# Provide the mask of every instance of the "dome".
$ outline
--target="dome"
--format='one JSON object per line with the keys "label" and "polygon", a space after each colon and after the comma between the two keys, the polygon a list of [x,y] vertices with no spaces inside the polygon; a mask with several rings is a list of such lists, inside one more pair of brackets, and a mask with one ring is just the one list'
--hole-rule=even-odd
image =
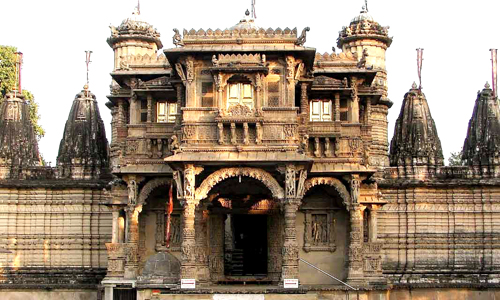
{"label": "dome", "polygon": [[108,38],[108,44],[112,45],[113,42],[120,40],[131,38],[139,38],[148,40],[153,41],[158,45],[158,49],[163,47],[160,40],[160,33],[152,25],[147,22],[143,21],[138,10],[136,8],[130,17],[125,19],[118,27],[110,26],[111,32],[111,37]]}
{"label": "dome", "polygon": [[245,16],[240,22],[233,26],[228,29],[232,30],[236,30],[235,29],[240,31],[244,29],[248,30],[253,29],[259,29],[259,27],[255,25],[254,20],[254,19],[249,17],[250,14],[248,10],[245,12]]}
{"label": "dome", "polygon": [[368,14],[368,12],[365,7],[363,7],[359,15],[352,19],[351,23],[356,23],[361,22],[365,20],[372,22],[374,22],[374,20],[372,16]]}

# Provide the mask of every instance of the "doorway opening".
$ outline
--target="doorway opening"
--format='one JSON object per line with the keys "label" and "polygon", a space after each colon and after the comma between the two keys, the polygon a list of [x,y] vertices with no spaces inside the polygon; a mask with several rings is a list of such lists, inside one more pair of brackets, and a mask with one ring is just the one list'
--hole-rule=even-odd
{"label": "doorway opening", "polygon": [[267,276],[268,261],[267,228],[267,215],[239,214],[231,214],[226,217],[225,227],[226,237],[224,253],[225,253],[225,276],[244,276],[263,277]]}

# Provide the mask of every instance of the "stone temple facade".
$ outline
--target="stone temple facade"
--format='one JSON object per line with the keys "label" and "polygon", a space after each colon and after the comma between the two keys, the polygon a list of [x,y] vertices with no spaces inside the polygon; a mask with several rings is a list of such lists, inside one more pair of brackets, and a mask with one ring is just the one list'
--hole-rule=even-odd
{"label": "stone temple facade", "polygon": [[[56,167],[42,167],[25,100],[9,93],[0,106],[0,299],[323,299],[495,299],[500,293],[500,108],[489,85],[478,94],[463,147],[463,166],[445,168],[439,136],[425,95],[415,84],[405,96],[389,149],[387,114],[393,103],[387,97],[386,51],[393,42],[387,31],[364,10],[340,31],[337,45],[341,52],[320,54],[305,45],[308,29],[262,29],[248,15],[234,26],[223,30],[174,30],[174,48],[163,50],[159,32],[136,12],[112,30],[107,42],[114,52],[111,89],[107,104],[113,119],[109,149],[96,99],[87,86],[75,97],[62,138]],[[195,289],[184,289],[180,282],[191,279],[195,281]],[[348,284],[341,283],[309,266],[305,261]],[[286,288],[291,278],[299,280],[299,288]]]}

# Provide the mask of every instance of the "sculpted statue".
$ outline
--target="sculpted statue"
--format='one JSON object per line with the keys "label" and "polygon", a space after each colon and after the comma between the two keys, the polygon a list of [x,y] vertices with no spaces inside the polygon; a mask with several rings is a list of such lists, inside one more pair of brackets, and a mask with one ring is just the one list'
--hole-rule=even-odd
{"label": "sculpted statue", "polygon": [[171,137],[170,150],[174,155],[179,153],[181,152],[180,145],[180,144],[176,135],[175,134]]}
{"label": "sculpted statue", "polygon": [[216,55],[213,55],[212,58],[212,62],[213,66],[218,66],[219,64],[218,60],[217,59]]}
{"label": "sculpted statue", "polygon": [[305,27],[302,32],[298,39],[297,40],[295,44],[299,46],[303,46],[305,44],[306,40],[306,34],[310,29],[309,27]]}
{"label": "sculpted statue", "polygon": [[120,56],[120,59],[119,70],[129,71],[130,69],[128,61],[125,56]]}
{"label": "sculpted statue", "polygon": [[306,134],[302,136],[302,138],[301,142],[300,147],[301,152],[306,153],[308,150],[309,139],[309,135]]}
{"label": "sculpted statue", "polygon": [[108,27],[110,28],[112,37],[116,37],[118,36],[118,32],[117,28],[111,25]]}
{"label": "sculpted statue", "polygon": [[184,46],[184,44],[182,40],[182,38],[180,34],[178,29],[175,28],[173,29],[174,33],[173,39],[173,43],[176,47],[180,46]]}
{"label": "sculpted statue", "polygon": [[364,50],[363,48],[362,56],[360,60],[357,65],[358,68],[366,68],[367,57],[369,56],[367,47]]}
{"label": "sculpted statue", "polygon": [[130,180],[130,181],[128,184],[128,195],[129,205],[135,205],[137,200],[138,186],[136,181],[134,180]]}
{"label": "sculpted statue", "polygon": [[263,54],[261,60],[262,60],[262,64],[265,65],[266,63],[266,56],[267,55]]}

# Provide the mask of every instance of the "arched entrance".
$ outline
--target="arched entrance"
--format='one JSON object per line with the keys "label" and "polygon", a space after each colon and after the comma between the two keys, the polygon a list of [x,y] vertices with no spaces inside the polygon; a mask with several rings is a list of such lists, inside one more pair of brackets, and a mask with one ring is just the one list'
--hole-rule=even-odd
{"label": "arched entrance", "polygon": [[270,174],[260,169],[248,168],[228,168],[216,171],[206,178],[197,190],[197,196],[200,200],[200,205],[207,208],[209,217],[208,228],[210,277],[212,282],[236,282],[240,281],[251,282],[275,282],[279,281],[281,272],[281,248],[283,243],[281,219],[279,211],[279,197],[284,195],[282,188]]}
{"label": "arched entrance", "polygon": [[[345,280],[348,274],[348,268],[350,221],[349,209],[350,205],[350,196],[345,186],[340,180],[330,177],[315,177],[305,181],[304,196],[297,215],[297,225],[299,252],[299,256],[314,265],[340,279]],[[299,269],[299,279],[302,284],[336,284],[336,282],[312,269],[307,267]]]}

